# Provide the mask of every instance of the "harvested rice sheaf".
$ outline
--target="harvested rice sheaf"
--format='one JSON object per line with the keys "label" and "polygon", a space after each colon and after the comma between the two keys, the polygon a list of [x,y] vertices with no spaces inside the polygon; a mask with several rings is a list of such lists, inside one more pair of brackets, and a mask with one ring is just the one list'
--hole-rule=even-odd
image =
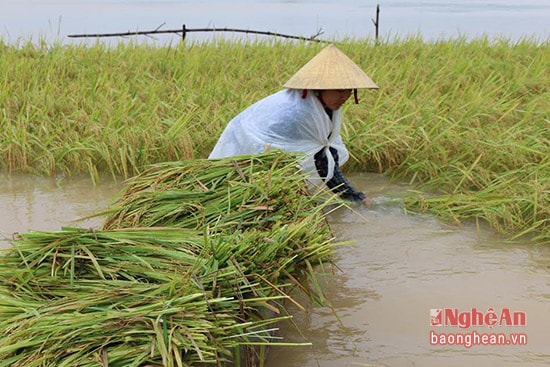
{"label": "harvested rice sheaf", "polygon": [[[298,168],[298,161],[295,156],[278,151],[270,151],[259,155],[238,157],[214,160],[199,160],[168,162],[152,166],[146,171],[130,180],[128,186],[111,209],[99,215],[108,214],[103,229],[164,226],[195,229],[207,226],[214,227],[218,230],[232,230],[242,228],[269,228],[276,223],[293,223],[310,214],[319,207],[320,196],[309,194],[306,182],[307,175]],[[323,196],[326,205],[335,201]]]}
{"label": "harvested rice sheaf", "polygon": [[275,344],[271,331],[279,321],[289,317],[283,304],[294,287],[303,290],[314,300],[323,302],[322,292],[315,277],[315,266],[329,261],[334,243],[323,213],[340,202],[333,195],[309,195],[304,174],[297,167],[297,159],[281,152],[270,152],[262,155],[212,161],[200,160],[160,164],[152,167],[132,180],[110,210],[104,226],[98,230],[67,228],[53,232],[31,232],[17,236],[10,249],[5,250],[0,265],[0,367],[89,366],[169,366],[214,365],[239,361],[236,351],[256,345]]}

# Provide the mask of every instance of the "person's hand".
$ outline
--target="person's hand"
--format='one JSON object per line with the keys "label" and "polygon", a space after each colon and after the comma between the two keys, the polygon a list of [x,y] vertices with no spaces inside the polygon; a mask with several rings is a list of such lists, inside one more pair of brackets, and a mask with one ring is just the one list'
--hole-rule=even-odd
{"label": "person's hand", "polygon": [[373,203],[372,199],[368,198],[370,197],[366,197],[360,201],[362,201],[362,202],[367,208],[371,208],[372,207],[374,203]]}

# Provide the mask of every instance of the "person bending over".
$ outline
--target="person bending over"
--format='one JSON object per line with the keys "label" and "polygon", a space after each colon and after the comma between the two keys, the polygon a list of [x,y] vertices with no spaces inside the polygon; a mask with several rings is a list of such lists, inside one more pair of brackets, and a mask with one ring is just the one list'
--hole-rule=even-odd
{"label": "person bending over", "polygon": [[248,154],[257,154],[271,148],[276,148],[291,152],[301,153],[304,157],[299,167],[309,173],[312,181],[321,180],[334,192],[346,200],[359,201],[370,207],[372,202],[364,193],[356,190],[342,173],[341,167],[349,158],[349,154],[340,134],[342,122],[342,107],[352,94],[357,104],[357,88],[378,89],[377,85],[346,55],[334,45],[330,45],[323,49],[284,84],[285,88],[253,104],[240,113],[229,122],[208,158],[213,159]]}

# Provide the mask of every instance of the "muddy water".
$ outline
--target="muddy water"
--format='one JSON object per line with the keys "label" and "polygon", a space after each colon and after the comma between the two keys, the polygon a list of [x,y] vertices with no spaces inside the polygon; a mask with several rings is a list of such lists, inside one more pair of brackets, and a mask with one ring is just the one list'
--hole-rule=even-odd
{"label": "muddy water", "polygon": [[[382,176],[369,174],[350,177],[354,183],[374,197],[377,204],[373,209],[354,207],[355,211],[340,210],[330,216],[331,225],[340,240],[354,243],[338,248],[335,274],[326,277],[328,286],[327,294],[340,321],[326,307],[309,307],[308,312],[293,310],[296,327],[281,324],[281,333],[285,342],[312,342],[312,347],[274,347],[269,354],[266,367],[406,366],[548,366],[550,357],[550,248],[526,243],[507,243],[487,229],[470,225],[452,226],[444,224],[428,216],[406,215],[399,204],[399,198],[408,187],[391,183]],[[72,221],[105,207],[118,191],[121,184],[107,181],[95,187],[86,179],[59,180],[26,176],[3,176],[0,181],[0,238],[10,237],[11,233],[33,230],[57,230],[66,225],[97,226],[102,220],[79,222]],[[467,315],[474,307],[485,316],[491,307],[500,315],[505,310],[526,314],[525,326],[478,325],[465,330],[456,326],[430,326],[430,309],[448,309]],[[431,345],[430,330],[438,335],[475,332],[479,334],[502,333],[510,339],[512,333],[527,336],[527,345],[474,345],[467,348],[460,345]],[[8,240],[1,240],[0,245],[9,246]]]}
{"label": "muddy water", "polygon": [[[491,232],[473,225],[448,226],[428,216],[406,215],[396,200],[406,187],[391,184],[382,177],[375,175],[353,177],[356,185],[373,195],[378,203],[371,211],[357,206],[358,215],[343,209],[330,217],[331,225],[340,240],[353,240],[354,244],[339,248],[337,255],[338,272],[328,278],[328,295],[340,320],[340,325],[330,308],[310,308],[307,313],[294,310],[296,324],[303,336],[290,326],[282,328],[286,341],[313,342],[312,347],[298,348],[279,347],[271,350],[267,367],[404,366],[549,366],[550,360],[550,248],[529,244],[507,243]],[[501,316],[504,309],[526,314],[526,326],[495,326],[491,328],[487,324],[462,329],[457,326],[430,326],[430,310],[450,308],[471,314],[473,307],[485,315],[490,306]],[[431,345],[430,331],[440,334],[476,332],[480,334],[498,333],[527,335],[527,345],[474,345],[467,348],[460,345]]]}
{"label": "muddy water", "polygon": [[104,180],[95,187],[88,178],[76,179],[48,178],[25,175],[16,175],[4,176],[0,175],[0,247],[8,246],[13,233],[34,230],[42,230],[47,231],[60,230],[62,226],[95,227],[102,223],[100,218],[78,221],[83,217],[107,207],[110,201],[120,189],[120,185],[110,180]]}

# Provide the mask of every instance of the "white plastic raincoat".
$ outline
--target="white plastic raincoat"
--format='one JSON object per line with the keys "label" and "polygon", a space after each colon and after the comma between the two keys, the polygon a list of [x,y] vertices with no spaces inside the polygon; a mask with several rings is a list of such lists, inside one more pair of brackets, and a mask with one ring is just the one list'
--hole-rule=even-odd
{"label": "white plastic raincoat", "polygon": [[313,156],[323,148],[328,159],[328,171],[327,180],[332,178],[335,163],[328,147],[337,148],[340,166],[348,160],[349,154],[343,142],[340,134],[342,119],[341,108],[333,112],[332,121],[328,116],[321,103],[312,91],[308,91],[306,98],[302,98],[302,91],[294,89],[284,89],[257,102],[246,109],[229,122],[210,155],[209,159],[221,158],[239,155],[260,153],[271,148],[279,148],[288,152],[304,153],[305,157],[301,164],[301,168],[310,174],[310,178],[314,181],[319,180]]}

